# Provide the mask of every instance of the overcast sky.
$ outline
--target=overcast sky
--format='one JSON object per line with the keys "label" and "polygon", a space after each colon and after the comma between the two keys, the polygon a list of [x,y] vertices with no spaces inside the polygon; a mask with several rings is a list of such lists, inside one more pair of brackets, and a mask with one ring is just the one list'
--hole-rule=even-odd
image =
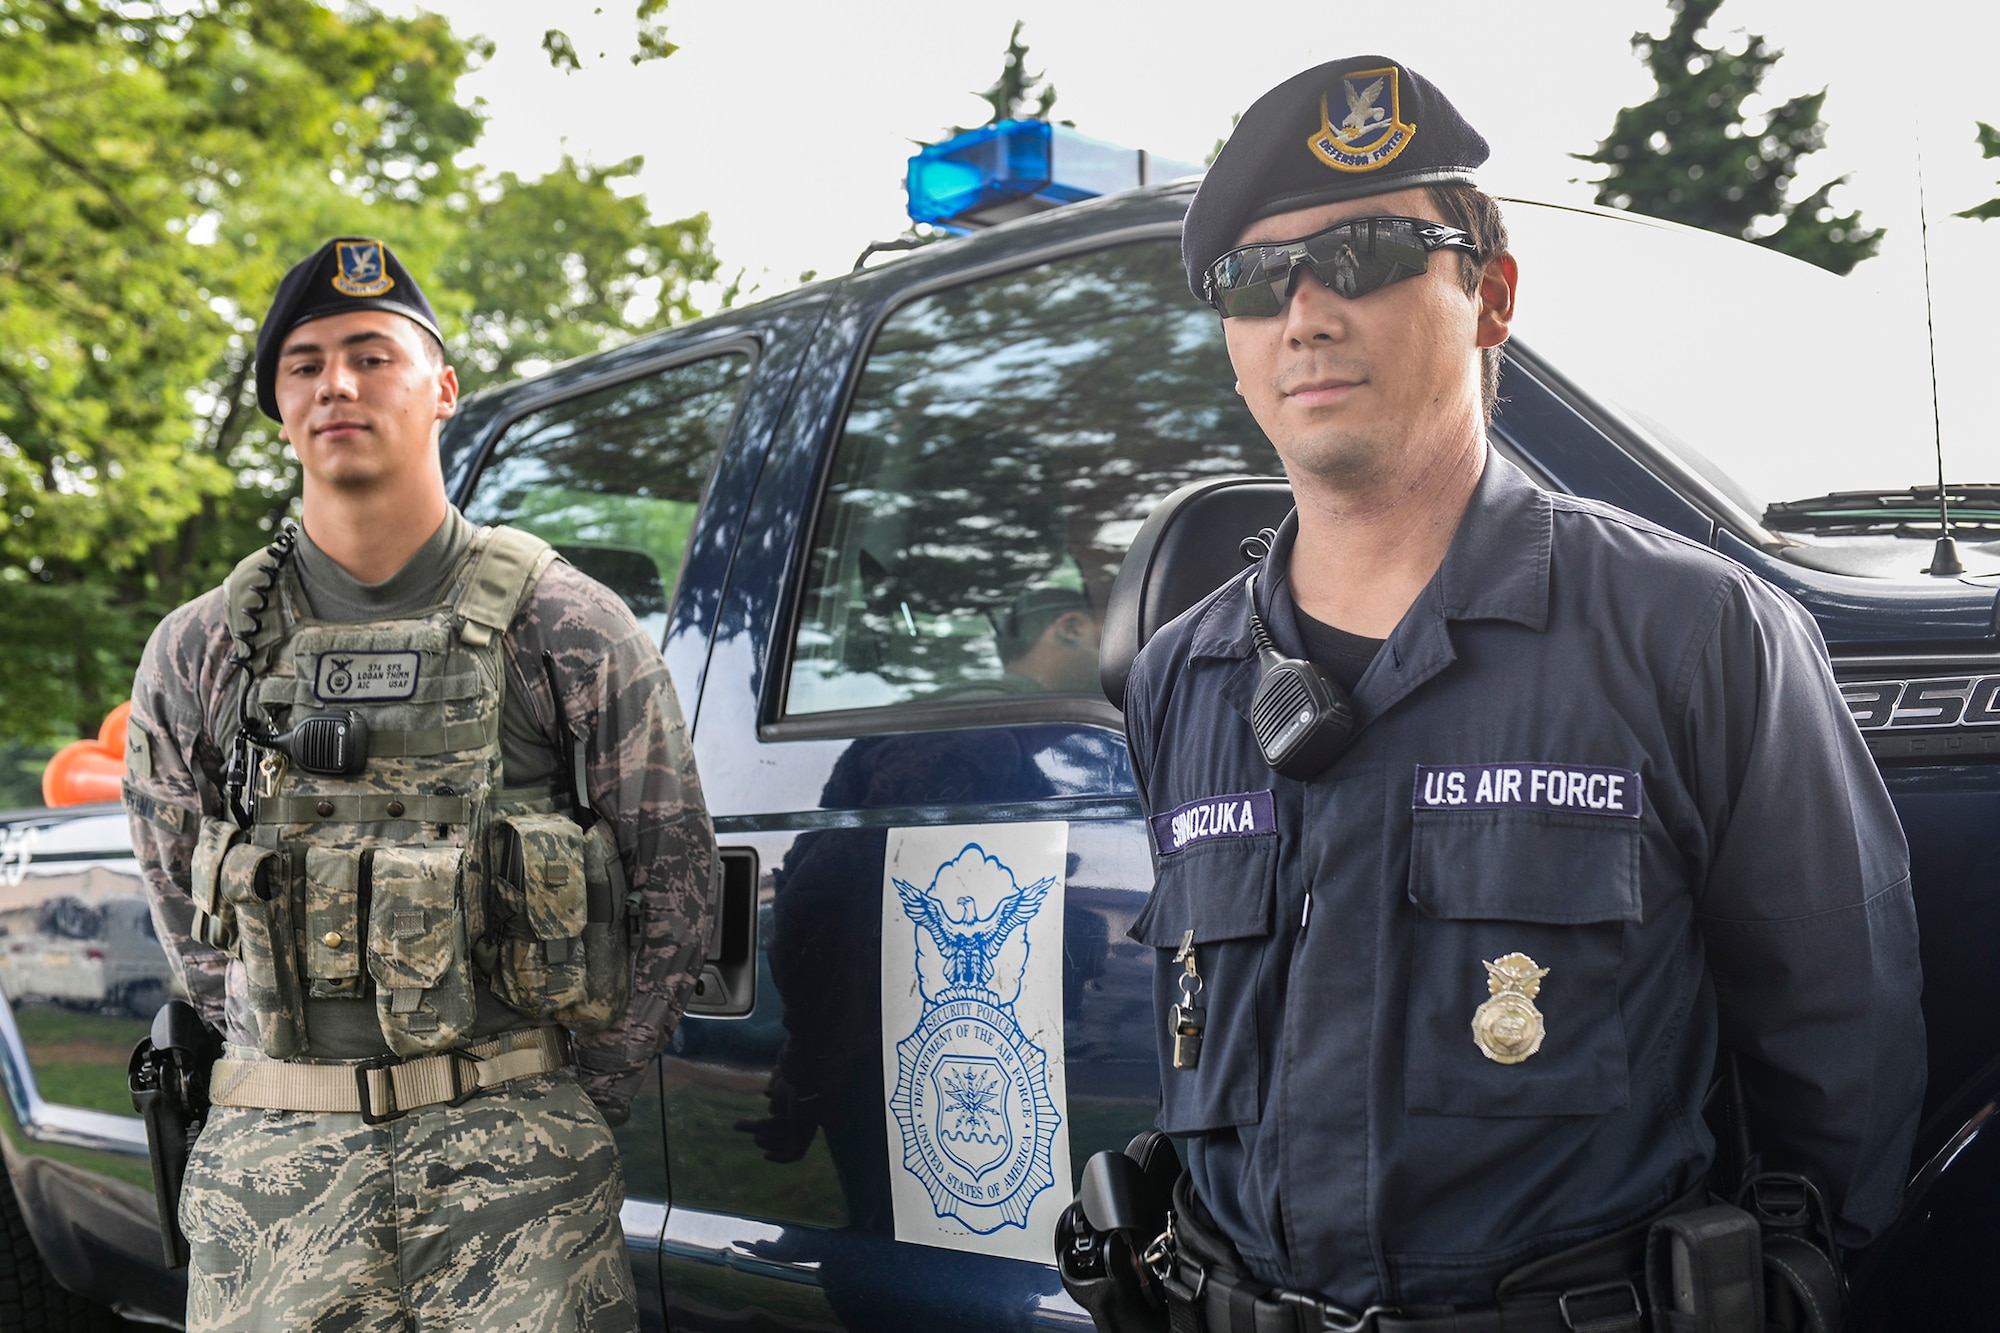
{"label": "overcast sky", "polygon": [[[1437,82],[1495,148],[1481,183],[1506,193],[1588,202],[1587,167],[1567,155],[1593,149],[1620,107],[1646,98],[1653,84],[1628,45],[1634,30],[1664,32],[1671,16],[1659,0],[1420,0],[1374,5],[1016,0],[1003,4],[778,0],[672,0],[666,26],[682,49],[666,61],[631,66],[632,0],[511,0],[429,0],[462,32],[482,32],[498,45],[493,59],[462,88],[485,101],[490,120],[477,159],[531,176],[555,166],[564,151],[601,163],[644,154],[639,186],[660,219],[706,209],[726,273],[742,271],[767,294],[796,284],[801,271],[844,272],[868,242],[893,236],[907,226],[901,184],[906,157],[952,124],[979,124],[987,110],[975,94],[995,81],[1012,21],[1025,19],[1031,70],[1046,71],[1060,92],[1055,112],[1092,136],[1199,162],[1255,96],[1304,67],[1350,54],[1381,53],[1410,64]],[[1812,0],[1726,0],[1714,22],[1719,33],[1758,32],[1786,53],[1765,81],[1773,102],[1826,87],[1827,149],[1804,163],[1800,194],[1834,175],[1852,175],[1834,202],[1889,230],[1882,255],[1856,270],[1857,282],[1897,297],[1892,326],[1857,329],[1856,337],[1923,338],[1916,170],[1921,143],[1949,436],[1986,453],[1981,466],[1952,468],[1960,476],[2000,474],[1992,430],[2000,296],[2000,224],[1952,219],[1949,214],[2000,193],[2000,161],[1980,158],[1973,121],[2000,122],[2000,82],[1990,70],[2000,43],[2000,4],[1943,0],[1907,9]],[[551,70],[539,41],[551,25],[568,31],[587,66],[580,74]],[[1922,16],[1917,28],[1889,17]]]}

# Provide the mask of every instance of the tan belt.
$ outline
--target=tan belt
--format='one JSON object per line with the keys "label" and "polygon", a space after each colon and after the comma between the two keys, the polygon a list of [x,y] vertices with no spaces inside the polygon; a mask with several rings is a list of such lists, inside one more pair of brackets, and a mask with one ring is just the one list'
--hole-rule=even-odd
{"label": "tan belt", "polygon": [[513,1033],[435,1055],[399,1060],[391,1058],[348,1064],[305,1064],[282,1061],[219,1059],[212,1068],[210,1100],[219,1105],[314,1112],[360,1113],[367,1124],[381,1124],[414,1110],[442,1104],[458,1105],[476,1094],[518,1078],[551,1071],[571,1063],[566,1036],[559,1028],[545,1027]]}

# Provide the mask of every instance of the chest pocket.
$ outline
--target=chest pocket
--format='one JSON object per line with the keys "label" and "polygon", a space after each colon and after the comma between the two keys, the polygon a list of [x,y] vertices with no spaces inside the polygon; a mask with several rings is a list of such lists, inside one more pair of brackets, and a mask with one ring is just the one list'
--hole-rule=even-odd
{"label": "chest pocket", "polygon": [[[1263,995],[1263,979],[1281,974],[1271,954],[1278,850],[1276,833],[1198,843],[1161,858],[1152,896],[1130,931],[1133,938],[1157,950],[1155,984],[1162,1096],[1160,1127],[1168,1133],[1183,1134],[1257,1122],[1265,1073],[1261,1051],[1274,997]],[[1195,1069],[1175,1069],[1165,1021],[1170,1006],[1181,1001],[1183,965],[1174,958],[1190,935],[1202,985],[1197,1000],[1203,1015],[1203,1037]]]}
{"label": "chest pocket", "polygon": [[[1619,982],[1627,928],[1641,920],[1639,821],[1532,811],[1416,812],[1413,821],[1409,895],[1417,909],[1407,1016],[1406,1105],[1412,1113],[1477,1116],[1542,1116],[1595,1114],[1624,1107],[1629,1101],[1627,1055]],[[1489,1054],[1518,1057],[1510,1064]]]}

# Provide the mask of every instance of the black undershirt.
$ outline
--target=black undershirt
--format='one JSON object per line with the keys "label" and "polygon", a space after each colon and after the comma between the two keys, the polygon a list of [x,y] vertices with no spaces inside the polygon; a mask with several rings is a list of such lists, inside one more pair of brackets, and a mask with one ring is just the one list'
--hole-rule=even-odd
{"label": "black undershirt", "polygon": [[1344,690],[1351,694],[1385,640],[1357,635],[1319,621],[1294,607],[1296,622],[1305,644],[1308,657]]}

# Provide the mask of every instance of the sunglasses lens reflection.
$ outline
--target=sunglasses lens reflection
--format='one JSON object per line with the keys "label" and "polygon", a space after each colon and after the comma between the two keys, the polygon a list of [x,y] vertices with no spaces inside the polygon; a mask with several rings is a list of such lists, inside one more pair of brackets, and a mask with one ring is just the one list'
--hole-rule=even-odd
{"label": "sunglasses lens reflection", "polygon": [[1355,219],[1293,242],[1242,248],[1220,258],[1210,271],[1218,306],[1225,317],[1270,317],[1282,312],[1299,266],[1307,267],[1319,281],[1345,299],[1357,299],[1392,283],[1427,272],[1429,249],[1418,236],[1418,222],[1398,218]]}

